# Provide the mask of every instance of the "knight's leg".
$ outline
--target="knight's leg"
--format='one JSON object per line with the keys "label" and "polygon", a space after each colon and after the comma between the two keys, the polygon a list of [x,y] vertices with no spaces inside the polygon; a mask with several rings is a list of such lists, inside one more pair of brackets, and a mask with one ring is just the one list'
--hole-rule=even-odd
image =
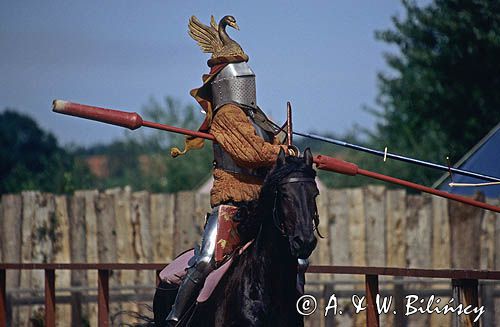
{"label": "knight's leg", "polygon": [[297,278],[297,290],[300,294],[304,294],[305,277],[305,273],[309,265],[309,260],[307,259],[300,259],[299,257],[298,261]]}
{"label": "knight's leg", "polygon": [[168,312],[165,308],[171,308],[175,300],[178,290],[179,286],[175,284],[167,283],[169,282],[162,281],[157,287],[154,295],[153,302],[153,307],[154,319],[155,325],[162,326],[165,322]]}
{"label": "knight's leg", "polygon": [[189,308],[194,303],[199,292],[203,286],[206,278],[210,272],[214,270],[214,254],[215,250],[218,218],[217,210],[215,209],[209,217],[204,232],[201,247],[199,253],[194,257],[194,261],[187,270],[187,273],[180,287],[176,298],[169,315],[166,320],[175,327],[175,323],[179,321],[182,316]]}

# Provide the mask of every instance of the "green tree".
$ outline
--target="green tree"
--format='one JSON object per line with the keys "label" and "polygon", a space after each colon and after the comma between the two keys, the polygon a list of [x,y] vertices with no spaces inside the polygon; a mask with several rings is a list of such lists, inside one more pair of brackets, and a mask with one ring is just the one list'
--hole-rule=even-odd
{"label": "green tree", "polygon": [[84,164],[75,159],[74,155],[59,146],[56,139],[53,135],[42,130],[33,119],[26,115],[8,109],[0,114],[0,193],[17,192],[24,190],[37,190],[64,193],[70,192],[79,187],[90,185],[91,181],[90,173]]}
{"label": "green tree", "polygon": [[[378,104],[382,107],[382,111],[371,111],[380,118],[376,129],[371,136],[372,145],[382,148],[388,144],[389,151],[413,156],[445,164],[445,158],[449,155],[452,162],[457,161],[494,126],[500,121],[500,2],[487,0],[439,0],[420,8],[415,2],[406,0],[402,2],[406,11],[405,19],[393,17],[393,28],[375,33],[378,39],[396,46],[400,51],[396,54],[386,54],[386,61],[392,72],[387,74],[379,74],[379,91]],[[417,170],[412,166],[392,163],[382,167],[403,177],[427,184],[433,181],[440,174],[427,169]]]}
{"label": "green tree", "polygon": [[[146,178],[152,183],[162,182],[156,188],[160,191],[174,192],[193,189],[201,185],[210,176],[212,169],[212,160],[211,143],[207,141],[206,145],[203,149],[190,151],[186,155],[176,158],[170,157],[170,148],[173,146],[183,146],[185,137],[182,135],[155,130],[151,131],[144,131],[142,138],[141,144],[158,154],[151,159],[157,163],[159,159],[165,163],[165,170],[160,172],[160,175],[155,174],[151,174]],[[197,130],[201,123],[204,117],[195,106],[191,105],[182,106],[180,102],[171,97],[165,97],[162,104],[153,98],[143,108],[144,117],[153,121],[161,123],[193,130]]]}
{"label": "green tree", "polygon": [[[101,188],[118,187],[129,185],[135,190],[148,190],[154,192],[175,192],[194,189],[207,180],[211,173],[212,161],[211,146],[206,146],[200,150],[191,151],[184,156],[175,159],[170,156],[170,147],[175,146],[182,146],[184,142],[184,136],[168,132],[143,128],[134,132],[127,131],[123,140],[115,141],[107,145],[97,145],[87,149],[81,149],[80,153],[86,156],[99,154],[107,156],[109,176],[100,180],[97,186]],[[200,114],[196,115],[197,110],[191,105],[184,106],[177,101],[170,97],[165,97],[164,101],[160,102],[153,98],[142,108],[142,115],[144,119],[156,122],[189,129],[197,129],[204,117]]]}

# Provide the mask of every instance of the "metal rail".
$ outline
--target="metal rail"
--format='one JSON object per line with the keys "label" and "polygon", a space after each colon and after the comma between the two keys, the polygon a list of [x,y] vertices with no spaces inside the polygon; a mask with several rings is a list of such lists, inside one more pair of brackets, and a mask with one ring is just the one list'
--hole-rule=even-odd
{"label": "metal rail", "polygon": [[[462,294],[465,303],[478,306],[478,280],[500,280],[500,271],[449,269],[417,269],[382,267],[336,266],[310,266],[307,272],[319,274],[336,274],[365,275],[366,311],[366,326],[380,326],[379,317],[376,305],[376,294],[379,294],[379,276],[415,277],[438,278],[452,279],[453,294]],[[110,324],[109,313],[109,280],[111,270],[154,270],[158,273],[166,264],[135,264],[101,263],[97,264],[85,263],[60,264],[56,263],[47,264],[37,263],[0,263],[0,327],[7,327],[6,274],[6,270],[45,270],[45,327],[55,326],[55,308],[56,304],[55,287],[56,270],[98,270],[98,326],[102,327]],[[471,326],[475,326],[473,314],[467,317]]]}

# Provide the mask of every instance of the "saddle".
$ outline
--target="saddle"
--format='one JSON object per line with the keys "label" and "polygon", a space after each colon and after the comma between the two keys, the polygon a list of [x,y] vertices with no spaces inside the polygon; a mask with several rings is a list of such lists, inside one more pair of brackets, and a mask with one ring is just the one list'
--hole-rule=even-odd
{"label": "saddle", "polygon": [[[234,255],[240,255],[252,243],[250,242],[239,248],[240,244],[240,238],[237,231],[238,222],[234,218],[238,211],[237,207],[229,205],[220,205],[217,210],[217,230],[215,251],[214,256],[215,264],[217,268],[207,276],[204,286],[197,299],[198,302],[203,302],[208,299],[220,280],[231,265],[233,260]],[[159,276],[162,280],[172,284],[180,285],[186,273],[186,269],[190,266],[189,262],[195,255],[195,249],[187,251],[180,255],[171,263],[161,271]]]}
{"label": "saddle", "polygon": [[[204,285],[197,298],[197,303],[202,303],[209,299],[212,293],[224,275],[231,266],[235,255],[240,255],[250,246],[253,241],[250,241],[240,248],[219,267],[209,274],[206,279]],[[179,256],[162,270],[159,275],[161,280],[172,284],[180,285],[184,277],[189,266],[189,261],[194,255],[194,248],[185,252]]]}

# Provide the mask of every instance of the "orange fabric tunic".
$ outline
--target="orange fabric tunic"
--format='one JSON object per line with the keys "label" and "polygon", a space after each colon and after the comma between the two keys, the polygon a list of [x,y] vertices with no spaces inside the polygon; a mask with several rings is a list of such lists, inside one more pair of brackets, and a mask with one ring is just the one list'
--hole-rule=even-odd
{"label": "orange fabric tunic", "polygon": [[[266,142],[259,136],[255,134],[255,129],[244,111],[236,105],[232,104],[226,104],[218,110],[212,121],[210,131],[220,145],[232,158],[239,166],[247,168],[270,167],[275,163],[279,151],[282,146],[286,152],[286,146],[278,144],[276,138],[273,144]],[[232,201],[238,202],[256,200],[259,195],[263,180],[253,176],[248,176],[229,172],[219,169],[214,169],[214,183],[211,192],[211,206],[213,207],[223,202]]]}

